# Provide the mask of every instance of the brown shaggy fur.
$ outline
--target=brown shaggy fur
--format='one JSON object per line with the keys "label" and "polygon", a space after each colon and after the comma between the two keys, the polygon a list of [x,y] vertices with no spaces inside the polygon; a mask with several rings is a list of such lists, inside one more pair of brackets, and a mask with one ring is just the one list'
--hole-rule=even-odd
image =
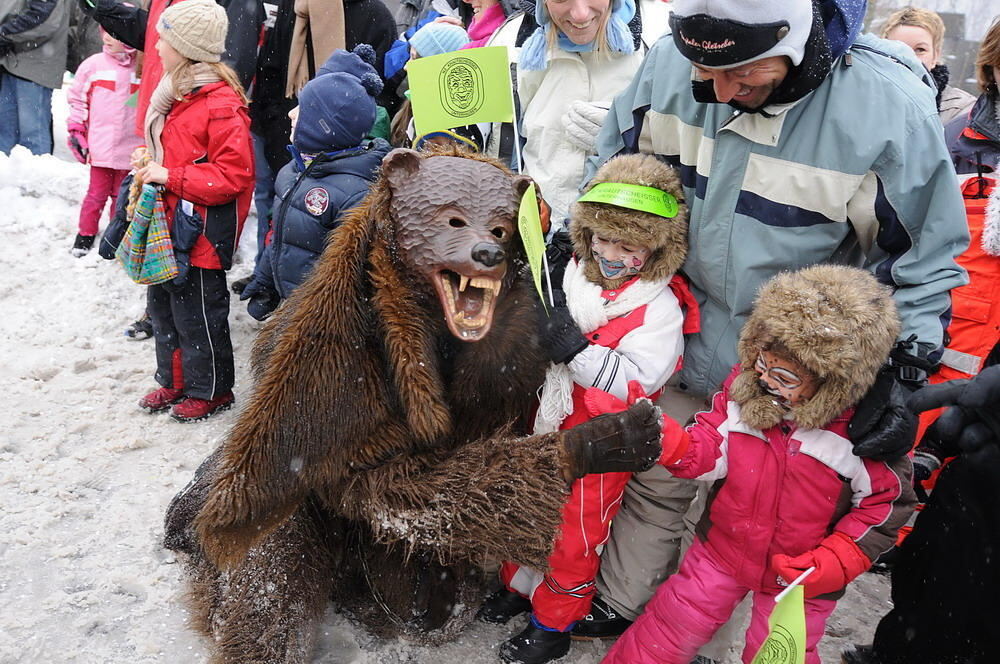
{"label": "brown shaggy fur", "polygon": [[641,272],[644,279],[659,280],[668,278],[679,270],[687,255],[688,209],[684,202],[684,195],[680,180],[675,170],[651,155],[631,154],[612,158],[600,168],[586,187],[585,193],[598,183],[613,182],[649,186],[669,193],[677,199],[679,206],[678,214],[671,219],[639,211],[600,203],[576,202],[571,207],[571,220],[569,230],[575,252],[584,268],[586,276],[594,283],[604,283],[606,288],[616,288],[630,277],[609,280],[605,279],[591,256],[591,242],[594,234],[636,244],[653,250]]}
{"label": "brown shaggy fur", "polygon": [[790,411],[799,428],[818,428],[827,424],[861,399],[874,382],[879,369],[885,362],[900,330],[900,322],[890,291],[865,270],[845,266],[819,265],[789,273],[778,274],[761,288],[750,316],[741,333],[738,348],[742,371],[731,385],[730,395],[741,407],[741,419],[755,428],[766,429],[779,423],[786,411],[759,384],[754,365],[760,351],[775,348],[801,364],[822,380],[816,394]]}
{"label": "brown shaggy fur", "polygon": [[[407,264],[395,241],[398,224],[421,223],[421,219],[393,219],[390,209],[392,185],[384,172],[366,199],[332,235],[309,279],[279,308],[257,338],[251,363],[256,385],[218,454],[201,468],[196,479],[172,504],[167,518],[168,546],[187,552],[199,627],[216,638],[218,662],[306,662],[314,622],[331,594],[379,634],[413,633],[430,640],[453,634],[471,618],[470,611],[453,612],[456,603],[474,608],[483,581],[474,564],[505,558],[543,569],[559,527],[566,487],[562,477],[562,433],[523,438],[545,366],[536,333],[536,303],[516,236],[507,246],[509,263],[490,333],[476,344],[458,341],[447,330],[434,289]],[[511,174],[490,159],[447,148],[420,157],[427,160],[443,155],[489,163],[521,190]],[[459,206],[465,193],[441,191],[441,197]],[[386,158],[382,170],[394,169],[396,151]]]}

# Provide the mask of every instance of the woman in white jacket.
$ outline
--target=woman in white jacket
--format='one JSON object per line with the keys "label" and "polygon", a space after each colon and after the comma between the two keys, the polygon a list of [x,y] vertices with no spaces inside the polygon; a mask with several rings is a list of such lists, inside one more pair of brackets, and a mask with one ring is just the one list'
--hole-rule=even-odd
{"label": "woman in white jacket", "polygon": [[[570,204],[577,198],[587,156],[594,153],[594,141],[614,97],[628,85],[652,42],[665,32],[669,10],[663,0],[639,0],[641,6],[637,15],[635,0],[539,0],[538,4],[524,2],[525,15],[510,18],[497,32],[489,45],[522,46],[512,50],[512,59],[519,60],[516,78],[521,133],[524,140],[522,170],[537,182],[543,195],[552,208],[552,220],[559,225],[565,221]],[[503,152],[500,134],[495,125],[489,153]],[[526,32],[531,35],[521,44]]]}

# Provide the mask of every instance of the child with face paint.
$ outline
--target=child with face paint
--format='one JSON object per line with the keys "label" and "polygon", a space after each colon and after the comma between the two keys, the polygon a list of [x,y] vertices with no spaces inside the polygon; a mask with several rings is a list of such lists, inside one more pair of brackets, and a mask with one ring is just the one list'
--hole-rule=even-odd
{"label": "child with face paint", "polygon": [[[696,330],[697,308],[682,278],[676,275],[687,253],[687,207],[683,204],[681,184],[675,171],[652,156],[635,154],[611,159],[598,171],[582,197],[572,206],[569,231],[574,253],[560,283],[555,283],[555,307],[550,307],[541,327],[542,345],[552,359],[541,394],[534,432],[563,430],[605,413],[603,399],[625,400],[642,395],[656,396],[679,366],[685,334]],[[601,549],[618,508],[629,472],[587,476],[573,483],[564,511],[561,538],[556,542],[546,573],[507,561],[500,570],[504,588],[488,598],[479,615],[486,622],[504,623],[519,613],[532,612],[526,629],[502,644],[499,653],[503,660],[539,664],[565,655],[570,647],[570,628],[589,613]]]}
{"label": "child with face paint", "polygon": [[674,476],[716,482],[705,520],[677,573],[662,584],[641,615],[606,656],[604,664],[688,664],[749,592],[755,594],[742,662],[751,662],[767,635],[769,614],[782,587],[810,568],[815,568],[804,580],[807,646],[805,663],[820,664],[816,646],[844,587],[894,544],[898,529],[907,521],[915,505],[909,457],[883,463],[853,455],[847,429],[854,406],[869,389],[899,334],[900,322],[890,292],[867,271],[844,266],[822,265],[776,276],[762,287],[738,343],[740,361],[713,399],[711,410],[700,413],[686,430],[665,415],[661,462]]}

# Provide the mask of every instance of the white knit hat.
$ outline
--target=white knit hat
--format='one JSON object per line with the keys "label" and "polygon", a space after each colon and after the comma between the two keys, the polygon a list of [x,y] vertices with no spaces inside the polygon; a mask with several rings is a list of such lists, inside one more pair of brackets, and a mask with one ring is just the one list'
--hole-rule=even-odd
{"label": "white knit hat", "polygon": [[801,63],[813,23],[813,0],[674,0],[670,23],[676,46],[685,57],[695,63],[710,68],[731,68],[764,58],[787,55],[795,67]]}
{"label": "white knit hat", "polygon": [[219,62],[225,49],[225,41],[228,28],[228,19],[224,9],[213,0],[182,0],[164,10],[160,17],[157,27],[160,37],[184,57],[201,62]]}

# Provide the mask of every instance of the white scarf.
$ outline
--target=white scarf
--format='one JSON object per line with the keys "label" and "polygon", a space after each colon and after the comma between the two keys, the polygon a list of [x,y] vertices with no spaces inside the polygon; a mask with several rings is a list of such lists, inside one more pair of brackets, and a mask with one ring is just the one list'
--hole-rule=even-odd
{"label": "white scarf", "polygon": [[[144,132],[147,149],[153,162],[162,165],[163,151],[161,136],[166,117],[175,102],[179,101],[174,95],[172,79],[170,72],[165,72],[151,96],[144,121]],[[204,62],[198,62],[191,65],[189,71],[191,75],[194,89],[222,80],[214,68]]]}
{"label": "white scarf", "polygon": [[[653,281],[640,278],[623,291],[614,301],[606,301],[602,295],[603,287],[587,279],[583,267],[572,259],[566,268],[562,284],[570,313],[584,335],[608,324],[611,319],[622,316],[653,301],[664,289],[669,287],[669,278]],[[540,402],[534,425],[534,433],[539,434],[557,431],[561,423],[573,410],[572,394],[574,383],[572,373],[567,365],[551,363],[546,374],[546,378],[541,390]]]}

